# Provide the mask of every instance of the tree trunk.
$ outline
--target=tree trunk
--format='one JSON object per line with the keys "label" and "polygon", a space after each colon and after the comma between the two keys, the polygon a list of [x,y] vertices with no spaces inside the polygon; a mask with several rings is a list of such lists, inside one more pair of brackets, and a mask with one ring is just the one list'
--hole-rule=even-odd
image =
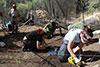
{"label": "tree trunk", "polygon": [[65,14],[61,6],[57,0],[55,0],[62,13],[65,18]]}
{"label": "tree trunk", "polygon": [[50,0],[48,0],[49,5],[48,9],[50,16],[51,14],[51,4]]}

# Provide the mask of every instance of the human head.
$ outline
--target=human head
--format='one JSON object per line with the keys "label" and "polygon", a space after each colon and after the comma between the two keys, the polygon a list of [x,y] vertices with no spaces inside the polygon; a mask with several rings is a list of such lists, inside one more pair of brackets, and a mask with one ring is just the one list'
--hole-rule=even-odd
{"label": "human head", "polygon": [[48,34],[44,32],[43,34],[42,34],[44,38],[48,38],[49,35]]}
{"label": "human head", "polygon": [[43,31],[45,30],[41,29],[37,29],[39,30],[36,30],[36,32],[46,38],[48,37],[48,34]]}
{"label": "human head", "polygon": [[51,34],[51,30],[50,32],[47,28],[46,30],[44,30],[45,33],[49,35]]}
{"label": "human head", "polygon": [[92,28],[89,26],[84,25],[84,30],[83,28],[84,33],[87,33],[94,32],[90,29]]}
{"label": "human head", "polygon": [[93,30],[89,27],[91,26],[84,26],[83,33],[88,33],[89,36],[93,37],[93,32],[92,34]]}
{"label": "human head", "polygon": [[82,38],[81,36],[81,41],[84,43],[88,43],[90,41],[93,36],[92,30],[90,29],[86,29],[87,32],[82,31],[84,32],[82,32],[83,36]]}
{"label": "human head", "polygon": [[54,22],[51,22],[51,23],[54,28],[56,26],[56,22],[52,21]]}
{"label": "human head", "polygon": [[[87,34],[83,34],[83,37],[79,37],[81,38],[81,42],[84,43],[89,43],[90,39],[90,36],[89,38]],[[88,38],[88,39],[87,40],[87,38]]]}
{"label": "human head", "polygon": [[32,10],[30,10],[30,14],[34,14],[34,11]]}
{"label": "human head", "polygon": [[14,2],[12,5],[13,8],[16,8],[16,4]]}

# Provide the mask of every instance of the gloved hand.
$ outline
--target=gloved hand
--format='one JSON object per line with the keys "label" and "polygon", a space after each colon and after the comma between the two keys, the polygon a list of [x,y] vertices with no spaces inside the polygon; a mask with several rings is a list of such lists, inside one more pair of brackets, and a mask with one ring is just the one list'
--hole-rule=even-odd
{"label": "gloved hand", "polygon": [[81,60],[76,57],[74,57],[75,63],[79,63]]}
{"label": "gloved hand", "polygon": [[49,46],[46,44],[45,44],[41,47],[45,47],[45,48]]}

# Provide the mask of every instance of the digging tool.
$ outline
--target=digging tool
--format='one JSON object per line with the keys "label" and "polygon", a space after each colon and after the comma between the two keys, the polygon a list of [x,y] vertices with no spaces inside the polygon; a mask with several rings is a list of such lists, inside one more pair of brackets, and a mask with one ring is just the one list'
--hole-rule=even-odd
{"label": "digging tool", "polygon": [[25,22],[22,26],[22,27],[26,25],[24,24],[27,24],[31,19],[31,18]]}

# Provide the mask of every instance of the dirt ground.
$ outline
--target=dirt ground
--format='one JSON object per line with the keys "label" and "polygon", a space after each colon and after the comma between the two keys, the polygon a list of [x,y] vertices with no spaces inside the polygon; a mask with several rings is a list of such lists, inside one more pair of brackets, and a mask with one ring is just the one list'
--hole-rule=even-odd
{"label": "dirt ground", "polygon": [[[19,33],[13,35],[9,34],[5,36],[7,37],[0,37],[0,41],[2,41],[6,43],[6,46],[2,48],[0,48],[0,67],[76,67],[72,65],[67,62],[64,63],[59,61],[60,60],[58,60],[56,55],[52,56],[51,57],[49,51],[45,52],[23,52],[21,49],[23,45],[22,40],[25,35],[29,32],[38,28],[42,28],[41,27],[33,26],[25,26],[23,27],[19,27]],[[100,45],[99,47],[98,43],[93,43],[95,44],[91,44],[87,46],[85,46],[83,47],[84,53],[85,55],[89,55],[90,56],[84,56],[83,59],[84,57],[84,61],[82,67],[100,67],[100,53],[97,52],[100,51]],[[59,35],[56,36],[51,39],[46,39],[46,41],[49,45],[53,47],[56,46],[60,46],[60,45],[62,41],[63,37]],[[95,35],[94,38],[99,38],[100,36],[100,35]],[[65,30],[63,30],[64,35],[66,33],[68,32]],[[59,32],[57,29],[56,34]]]}

